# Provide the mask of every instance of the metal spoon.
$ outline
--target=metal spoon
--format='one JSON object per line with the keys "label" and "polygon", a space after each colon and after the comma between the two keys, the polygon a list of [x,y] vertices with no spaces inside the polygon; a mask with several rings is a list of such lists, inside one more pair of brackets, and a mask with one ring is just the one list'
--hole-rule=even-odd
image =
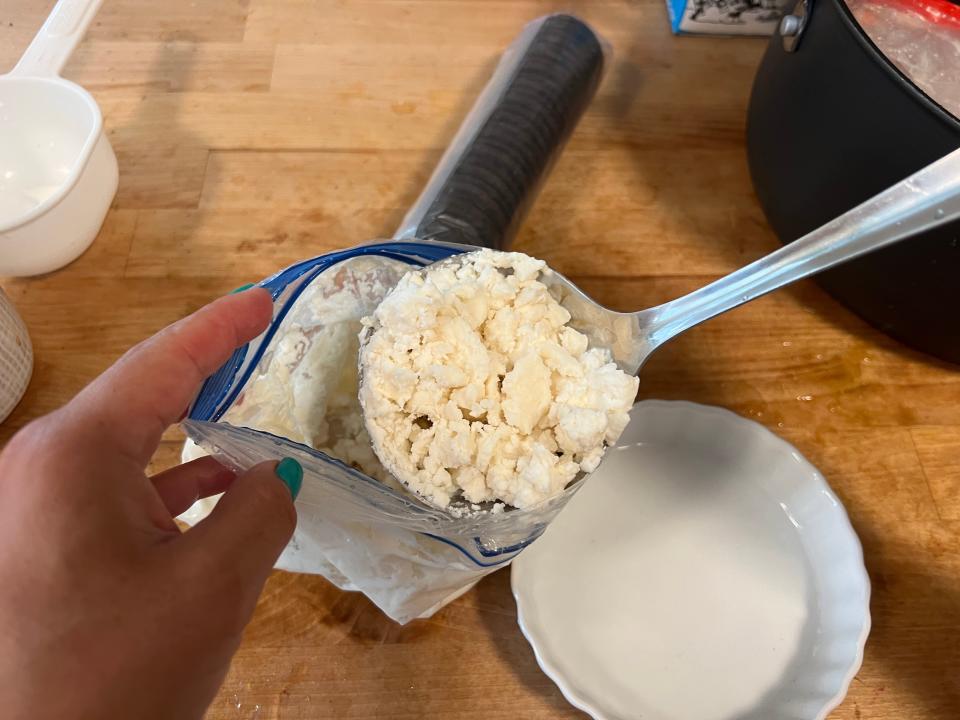
{"label": "metal spoon", "polygon": [[[626,372],[637,374],[649,356],[663,343],[695,325],[790,283],[960,217],[960,150],[957,150],[800,239],[690,294],[652,308],[630,313],[616,312],[598,304],[562,275],[549,269],[539,278],[571,315],[570,325],[587,335],[592,346],[609,348],[617,364]],[[469,252],[452,256],[433,264],[429,268],[462,263]],[[361,346],[366,344],[377,328],[369,326],[361,336]],[[363,369],[361,363],[359,380],[363,384]]]}
{"label": "metal spoon", "polygon": [[650,355],[662,344],[691,327],[788,284],[960,217],[960,150],[956,150],[885,191],[792,243],[694,292],[658,306],[631,313],[615,312],[597,303],[559,273],[546,273],[541,278],[572,316],[571,325],[588,336],[592,345],[610,348],[616,362],[626,372],[637,374]]}

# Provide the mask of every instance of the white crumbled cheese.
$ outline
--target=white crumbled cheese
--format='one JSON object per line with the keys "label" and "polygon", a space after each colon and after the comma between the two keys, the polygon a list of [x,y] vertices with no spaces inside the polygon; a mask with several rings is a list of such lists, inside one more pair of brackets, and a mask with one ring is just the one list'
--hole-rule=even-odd
{"label": "white crumbled cheese", "polygon": [[529,508],[561,492],[580,473],[595,470],[607,445],[615,443],[626,425],[639,380],[619,370],[607,348],[589,348],[586,336],[566,325],[571,317],[537,278],[550,271],[543,262],[523,254],[484,250],[462,256],[459,263],[443,263],[406,274],[364,323],[369,335],[359,351],[363,377],[359,398],[374,450],[386,468],[418,494],[443,509],[459,494],[470,504],[498,500],[518,508]]}
{"label": "white crumbled cheese", "polygon": [[[280,326],[271,346],[261,360],[255,374],[222,419],[226,423],[268,432],[320,450],[399,490],[403,487],[385,470],[374,454],[363,421],[358,401],[358,356],[361,318],[370,313],[409,268],[405,263],[384,258],[360,256],[345,261],[324,272],[306,288]],[[184,451],[184,461],[205,453],[189,441]]]}

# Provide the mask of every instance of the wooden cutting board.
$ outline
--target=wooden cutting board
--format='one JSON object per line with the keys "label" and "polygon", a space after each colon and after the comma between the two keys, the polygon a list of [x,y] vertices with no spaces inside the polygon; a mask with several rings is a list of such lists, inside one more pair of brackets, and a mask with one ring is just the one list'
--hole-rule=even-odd
{"label": "wooden cutting board", "polygon": [[[663,0],[222,0],[108,0],[65,74],[90,89],[101,105],[121,169],[120,191],[95,246],[69,268],[45,277],[3,282],[30,327],[37,355],[35,378],[23,403],[2,428],[3,440],[24,423],[64,402],[133,343],[223,293],[299,259],[394,232],[504,48],[526,20],[556,9],[575,10],[613,43],[615,57],[599,94],[541,195],[514,247],[545,259],[601,301],[621,309],[637,309],[681,294],[777,247],[751,190],[743,147],[745,106],[764,40],[670,36]],[[640,395],[718,404],[754,419],[793,443],[819,468],[842,498],[861,536],[874,585],[874,627],[863,668],[834,718],[898,720],[960,717],[960,380],[957,370],[906,350],[866,326],[810,283],[802,283],[699,327],[658,352],[644,372]],[[580,718],[538,668],[515,623],[508,572],[502,570],[429,620],[398,627],[361,596],[338,591],[318,577],[274,574],[223,689],[209,713],[211,720],[295,718],[480,719]],[[52,0],[19,0],[0,4],[0,67],[10,67],[52,6]],[[177,462],[181,435],[171,430],[152,465],[157,470]]]}

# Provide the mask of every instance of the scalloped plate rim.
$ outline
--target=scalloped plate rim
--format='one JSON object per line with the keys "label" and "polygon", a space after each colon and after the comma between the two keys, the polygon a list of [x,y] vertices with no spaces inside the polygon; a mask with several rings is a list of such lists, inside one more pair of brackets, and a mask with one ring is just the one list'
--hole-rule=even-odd
{"label": "scalloped plate rim", "polygon": [[[705,415],[714,415],[750,428],[752,432],[764,438],[765,442],[797,457],[808,470],[810,478],[821,485],[821,489],[835,502],[839,513],[838,522],[842,522],[842,529],[849,532],[852,548],[858,552],[859,562],[856,567],[861,571],[861,578],[865,592],[863,612],[863,624],[857,639],[856,653],[841,682],[836,693],[826,701],[818,713],[808,720],[823,720],[842,703],[848,692],[850,685],[862,666],[866,644],[872,625],[870,606],[872,586],[864,561],[862,544],[850,520],[845,507],[836,495],[821,472],[793,445],[764,426],[725,408],[686,401],[648,399],[636,403],[632,413],[641,405],[655,409],[664,407],[679,408],[689,412]],[[526,621],[523,609],[523,602],[516,578],[516,568],[521,554],[511,568],[511,591],[517,606],[517,622],[524,637],[530,645],[539,667],[553,681],[564,697],[573,707],[588,714],[595,720],[620,720],[609,716],[582,697],[567,683],[561,671],[545,657]]]}

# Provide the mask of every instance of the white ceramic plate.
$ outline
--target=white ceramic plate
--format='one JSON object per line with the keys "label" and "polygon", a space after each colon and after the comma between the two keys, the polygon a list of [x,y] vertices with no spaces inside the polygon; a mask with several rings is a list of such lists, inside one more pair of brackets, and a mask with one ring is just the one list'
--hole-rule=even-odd
{"label": "white ceramic plate", "polygon": [[636,405],[620,443],[541,538],[514,560],[511,579],[521,628],[535,650],[540,665],[574,705],[600,720],[821,720],[840,702],[860,665],[869,626],[869,584],[860,545],[843,508],[818,471],[791,446],[757,424],[720,409],[679,402],[646,401]]}

